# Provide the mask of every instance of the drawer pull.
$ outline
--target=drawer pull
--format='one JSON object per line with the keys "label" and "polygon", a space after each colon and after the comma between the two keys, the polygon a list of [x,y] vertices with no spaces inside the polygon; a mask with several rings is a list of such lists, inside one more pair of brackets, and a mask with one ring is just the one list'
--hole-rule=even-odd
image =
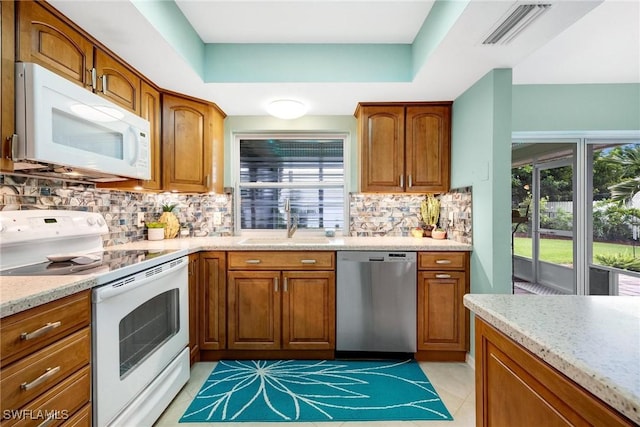
{"label": "drawer pull", "polygon": [[40,424],[36,427],[45,427],[50,425],[55,422],[55,417],[56,415],[54,410],[41,424]]}
{"label": "drawer pull", "polygon": [[58,327],[61,326],[61,321],[56,321],[58,322],[48,323],[42,327],[30,333],[23,332],[20,336],[20,339],[23,341],[34,339],[46,334]]}
{"label": "drawer pull", "polygon": [[435,277],[441,279],[451,278],[451,275],[449,274],[436,274]]}
{"label": "drawer pull", "polygon": [[261,262],[261,260],[259,259],[249,259],[245,261],[248,264],[260,264]]}
{"label": "drawer pull", "polygon": [[316,264],[317,261],[314,259],[302,259],[301,262],[303,264]]}
{"label": "drawer pull", "polygon": [[444,259],[440,259],[435,261],[437,265],[438,264],[442,265],[445,264],[451,264],[452,261],[450,260]]}
{"label": "drawer pull", "polygon": [[33,381],[29,383],[24,382],[20,386],[21,390],[27,391],[41,384],[53,376],[60,371],[60,366],[53,368],[47,368],[45,372],[39,377]]}

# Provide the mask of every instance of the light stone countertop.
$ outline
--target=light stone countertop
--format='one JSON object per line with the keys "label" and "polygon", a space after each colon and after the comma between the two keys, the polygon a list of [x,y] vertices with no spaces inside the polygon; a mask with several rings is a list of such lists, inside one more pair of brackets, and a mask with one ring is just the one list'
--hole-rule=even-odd
{"label": "light stone countertop", "polygon": [[[202,251],[222,251],[291,250],[295,251],[324,250],[335,251],[339,250],[402,251],[471,251],[471,246],[448,240],[437,240],[429,238],[395,237],[346,237],[338,236],[328,239],[328,243],[319,243],[318,239],[324,236],[320,234],[297,233],[293,239],[286,239],[282,233],[254,233],[248,235],[229,237],[199,237],[153,241],[140,241],[121,245],[106,247],[105,250],[114,249],[122,250],[131,249],[185,249],[190,253]],[[32,276],[28,277],[0,276],[0,318],[91,288],[97,284],[95,275],[71,275],[69,276]],[[242,244],[248,238],[263,240],[261,244]],[[283,245],[280,240],[288,242]]]}
{"label": "light stone countertop", "polygon": [[640,424],[640,298],[621,296],[570,296],[512,295],[468,294],[464,296],[464,305],[486,322],[496,328],[633,421]]}

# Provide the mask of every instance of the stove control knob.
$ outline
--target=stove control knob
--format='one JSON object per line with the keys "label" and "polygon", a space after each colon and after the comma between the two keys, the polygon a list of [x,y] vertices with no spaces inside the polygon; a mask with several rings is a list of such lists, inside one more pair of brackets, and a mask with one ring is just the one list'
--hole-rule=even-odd
{"label": "stove control knob", "polygon": [[4,232],[6,229],[5,225],[0,222],[0,233]]}
{"label": "stove control knob", "polygon": [[97,219],[97,223],[99,226],[103,226],[105,223],[104,219],[102,217],[98,217]]}
{"label": "stove control knob", "polygon": [[87,220],[88,225],[93,226],[95,223],[96,222],[94,218],[92,217],[88,217]]}

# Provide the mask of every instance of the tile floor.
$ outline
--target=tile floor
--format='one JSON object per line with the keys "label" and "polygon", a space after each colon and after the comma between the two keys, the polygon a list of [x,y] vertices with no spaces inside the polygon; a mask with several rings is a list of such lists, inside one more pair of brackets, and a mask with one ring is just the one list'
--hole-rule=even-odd
{"label": "tile floor", "polygon": [[[461,363],[420,362],[421,367],[434,386],[453,417],[454,421],[414,421],[392,422],[387,421],[375,422],[310,422],[302,423],[288,422],[278,423],[274,422],[264,423],[216,423],[217,425],[229,427],[361,427],[369,426],[400,427],[475,427],[475,405],[474,370],[469,364]],[[189,404],[215,366],[215,362],[203,362],[194,364],[191,371],[191,379],[156,423],[154,427],[162,427],[179,426],[181,427],[214,425],[207,423],[185,423],[179,424],[178,421]]]}

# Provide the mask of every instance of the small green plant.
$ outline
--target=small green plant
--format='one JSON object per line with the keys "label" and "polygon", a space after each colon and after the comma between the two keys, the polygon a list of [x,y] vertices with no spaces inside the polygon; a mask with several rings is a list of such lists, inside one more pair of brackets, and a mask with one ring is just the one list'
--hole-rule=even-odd
{"label": "small green plant", "polygon": [[605,255],[607,254],[599,255],[595,255],[596,260],[602,265],[611,267],[640,272],[640,258],[635,258],[632,254],[626,253],[614,253],[616,254]]}
{"label": "small green plant", "polygon": [[437,225],[440,213],[440,200],[436,198],[433,194],[427,194],[426,200],[421,203],[421,215],[423,222],[427,225],[431,225],[435,227]]}
{"label": "small green plant", "polygon": [[162,207],[163,212],[172,212],[173,210],[178,204],[174,204],[166,203],[167,204],[163,204]]}
{"label": "small green plant", "polygon": [[165,227],[165,223],[163,222],[146,222],[145,224],[147,228],[163,228]]}

